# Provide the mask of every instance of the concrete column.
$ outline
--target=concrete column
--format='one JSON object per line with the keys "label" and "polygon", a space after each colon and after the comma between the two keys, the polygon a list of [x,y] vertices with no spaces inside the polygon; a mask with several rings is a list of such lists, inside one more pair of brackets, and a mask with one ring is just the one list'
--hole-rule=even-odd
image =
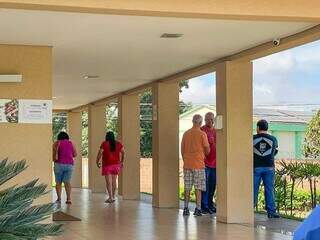
{"label": "concrete column", "polygon": [[73,142],[78,154],[75,160],[74,170],[71,182],[73,188],[82,188],[82,135],[82,112],[68,112],[68,119],[67,123],[68,133],[72,142]]}
{"label": "concrete column", "polygon": [[217,220],[221,222],[230,223],[246,223],[253,224],[254,220],[253,207],[253,168],[252,123],[252,63],[248,61],[227,61],[218,65],[216,71],[217,81],[216,85],[217,99],[217,114],[223,117],[223,129],[217,131]]}
{"label": "concrete column", "polygon": [[103,176],[101,176],[101,169],[98,169],[96,165],[96,157],[101,145],[105,138],[106,128],[106,107],[105,103],[100,105],[90,105],[88,110],[89,126],[88,132],[89,160],[89,187],[93,193],[105,193],[106,189],[105,180]]}
{"label": "concrete column", "polygon": [[121,173],[119,177],[119,194],[122,194],[123,199],[136,200],[140,199],[140,99],[138,94],[133,95],[123,95],[118,98],[118,112],[119,116],[118,120],[119,134],[119,139],[124,146],[126,154],[123,168]]}
{"label": "concrete column", "polygon": [[152,155],[153,159],[153,206],[158,207],[172,207],[176,208],[179,207],[179,193],[178,195],[179,187],[179,83],[155,83],[153,87],[153,151]]}

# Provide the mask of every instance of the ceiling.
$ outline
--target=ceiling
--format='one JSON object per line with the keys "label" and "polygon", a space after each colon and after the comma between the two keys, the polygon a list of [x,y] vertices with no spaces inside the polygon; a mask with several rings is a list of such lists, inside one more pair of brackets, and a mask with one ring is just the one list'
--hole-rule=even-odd
{"label": "ceiling", "polygon": [[[70,109],[132,88],[217,59],[260,44],[278,37],[284,37],[304,30],[315,25],[308,23],[247,21],[225,20],[168,18],[159,17],[123,16],[96,14],[0,9],[0,43],[7,44],[47,45],[53,46],[54,68],[53,96],[57,97],[53,100],[55,109]],[[175,39],[164,39],[159,37],[164,33],[182,33],[183,37]],[[86,74],[100,76],[96,79],[83,79]]]}

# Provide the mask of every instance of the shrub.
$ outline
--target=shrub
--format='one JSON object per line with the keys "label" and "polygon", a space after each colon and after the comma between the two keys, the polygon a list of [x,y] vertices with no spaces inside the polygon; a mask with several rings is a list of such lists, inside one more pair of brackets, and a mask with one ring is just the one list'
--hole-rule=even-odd
{"label": "shrub", "polygon": [[[16,185],[0,191],[0,239],[13,240],[34,240],[48,236],[54,236],[62,233],[62,224],[44,224],[38,223],[51,216],[54,211],[54,205],[50,203],[41,205],[32,205],[34,200],[46,194],[47,185],[43,184],[37,184],[38,180],[37,179],[21,186],[16,186]],[[4,160],[0,161],[0,186],[1,186],[16,176],[27,168],[25,160],[13,163],[8,163],[7,159]]]}

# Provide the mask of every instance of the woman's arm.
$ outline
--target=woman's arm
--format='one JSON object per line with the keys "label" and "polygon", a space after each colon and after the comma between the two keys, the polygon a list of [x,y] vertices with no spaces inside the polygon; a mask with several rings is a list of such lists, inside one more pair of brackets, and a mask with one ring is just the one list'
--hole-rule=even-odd
{"label": "woman's arm", "polygon": [[125,151],[124,148],[122,148],[120,154],[120,159],[122,160],[120,160],[123,165],[125,155]]}
{"label": "woman's arm", "polygon": [[74,158],[77,157],[77,151],[73,143],[74,142],[70,142],[72,143],[73,151],[73,156]]}
{"label": "woman's arm", "polygon": [[58,141],[54,142],[52,150],[52,154],[53,154],[52,158],[53,162],[56,162],[58,159]]}
{"label": "woman's arm", "polygon": [[96,162],[98,168],[102,167],[101,166],[101,161],[100,163],[103,152],[103,149],[100,148],[100,149],[97,155]]}

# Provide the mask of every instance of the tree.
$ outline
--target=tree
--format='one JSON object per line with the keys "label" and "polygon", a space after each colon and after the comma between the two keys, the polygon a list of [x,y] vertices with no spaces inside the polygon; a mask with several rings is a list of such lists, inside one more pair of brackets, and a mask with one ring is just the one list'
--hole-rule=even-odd
{"label": "tree", "polygon": [[304,141],[303,148],[304,155],[308,158],[317,159],[320,157],[320,109],[314,116],[310,122],[309,122]]}
{"label": "tree", "polygon": [[[141,94],[140,101],[140,127],[141,131],[140,144],[140,148],[141,156],[144,157],[152,157],[152,102],[152,92],[153,91],[149,90]],[[187,104],[182,101],[180,101],[179,108],[179,113],[181,114],[191,109],[192,108],[192,104],[191,103],[187,103]],[[180,86],[179,92],[181,93],[182,92],[184,88],[189,88],[188,80],[184,80],[179,83],[179,88]]]}
{"label": "tree", "polygon": [[88,113],[89,112],[85,111],[83,112],[82,113],[82,156],[84,157],[88,157]]}
{"label": "tree", "polygon": [[152,155],[152,92],[153,91],[149,90],[141,94],[140,99],[140,148],[140,152],[142,157],[151,157]]}
{"label": "tree", "polygon": [[106,118],[107,122],[106,123],[106,130],[114,132],[114,133],[117,138],[118,132],[118,105],[115,103],[111,103],[107,105],[106,110]]}
{"label": "tree", "polygon": [[[54,205],[53,203],[38,205],[32,205],[34,200],[42,196],[47,193],[46,191],[47,185],[43,184],[37,184],[38,180],[37,179],[21,186],[14,185],[14,186],[4,189],[0,191],[0,239],[13,240],[35,240],[49,236],[55,236],[62,233],[62,224],[45,224],[39,223],[50,217],[54,210]],[[8,163],[7,159],[0,161],[0,186],[2,186],[27,168],[25,159],[14,163]]]}
{"label": "tree", "polygon": [[67,127],[67,119],[66,114],[55,114],[52,119],[52,127],[53,135],[52,133],[53,140],[54,142],[57,138],[57,135],[62,131],[66,131]]}
{"label": "tree", "polygon": [[193,107],[192,103],[185,103],[182,101],[180,101],[179,105],[180,103],[179,110],[179,114],[182,114],[192,109]]}

